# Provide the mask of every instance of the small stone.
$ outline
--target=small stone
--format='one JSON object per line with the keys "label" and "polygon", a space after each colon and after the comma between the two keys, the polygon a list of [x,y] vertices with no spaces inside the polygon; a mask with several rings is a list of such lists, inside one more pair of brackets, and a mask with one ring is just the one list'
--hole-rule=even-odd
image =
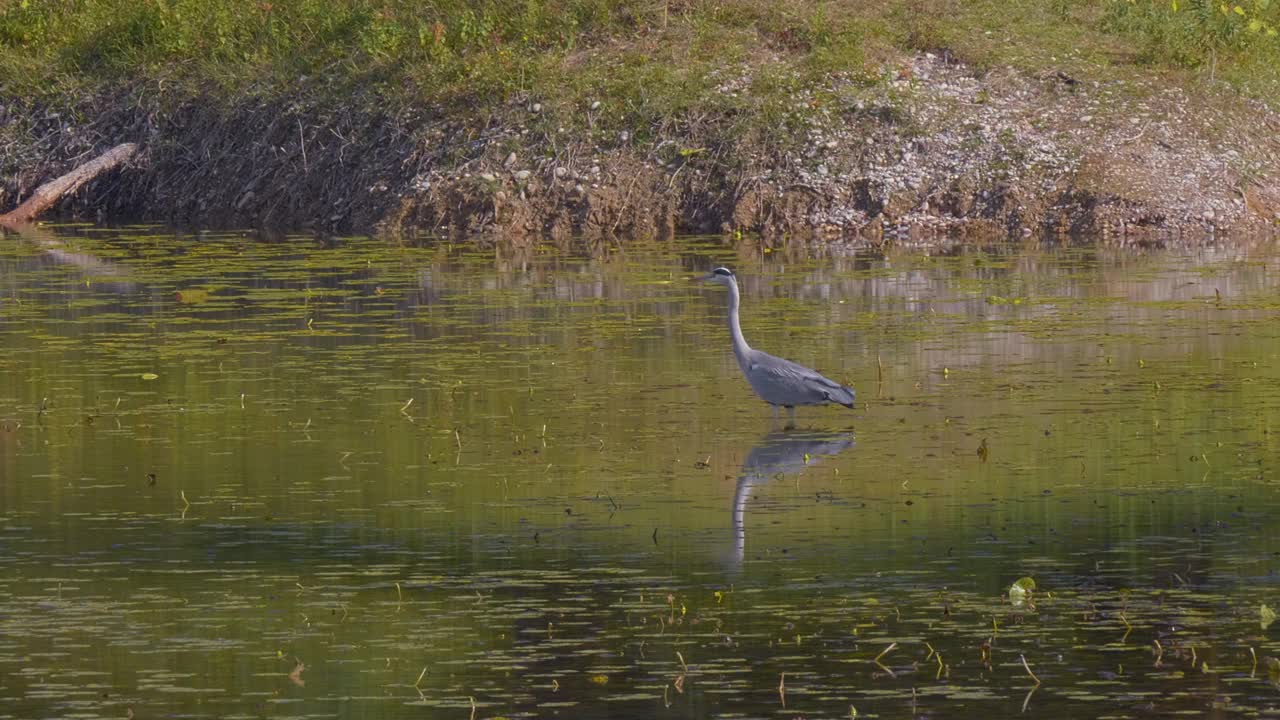
{"label": "small stone", "polygon": [[556,167],[554,170],[554,175],[557,179],[561,179],[565,178],[568,173],[567,169],[563,167]]}
{"label": "small stone", "polygon": [[496,176],[492,173],[485,172],[487,173],[482,173],[479,178],[486,182],[492,182],[496,181]]}
{"label": "small stone", "polygon": [[531,107],[531,111],[534,113],[540,113],[542,110],[542,105],[539,103],[534,103]]}
{"label": "small stone", "polygon": [[511,152],[507,157],[504,162],[504,167],[509,168],[513,166],[517,161],[517,156],[515,152]]}
{"label": "small stone", "polygon": [[630,137],[629,132],[625,131],[621,131],[619,135],[620,142],[627,143]]}
{"label": "small stone", "polygon": [[601,105],[601,101],[596,101],[591,104],[590,108],[593,112],[594,111],[599,109]]}
{"label": "small stone", "polygon": [[1212,222],[1215,218],[1215,212],[1211,209],[1210,209],[1203,212],[1201,216],[1203,220]]}
{"label": "small stone", "polygon": [[514,173],[514,178],[518,181],[522,182],[528,180],[532,173],[528,170],[521,170]]}
{"label": "small stone", "polygon": [[817,168],[818,174],[824,176],[828,175],[829,171],[825,164],[820,164]]}

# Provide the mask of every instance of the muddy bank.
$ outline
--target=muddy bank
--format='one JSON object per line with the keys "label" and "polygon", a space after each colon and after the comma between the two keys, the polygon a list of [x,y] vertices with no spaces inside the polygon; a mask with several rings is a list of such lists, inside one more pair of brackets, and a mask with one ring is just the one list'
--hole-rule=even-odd
{"label": "muddy bank", "polygon": [[[516,98],[500,114],[462,120],[441,108],[383,109],[370,102],[328,104],[292,99],[247,99],[231,105],[206,97],[169,98],[153,88],[121,87],[59,106],[4,101],[0,116],[0,207],[12,207],[41,183],[117,142],[140,142],[144,150],[130,168],[94,182],[59,208],[60,214],[115,221],[149,220],[183,225],[444,235],[456,238],[623,237],[698,232],[860,238],[873,243],[915,241],[962,232],[1099,234],[1118,239],[1206,238],[1225,232],[1269,233],[1280,220],[1280,115],[1227,91],[1189,91],[1150,79],[1084,82],[1059,71],[1030,76],[1007,69],[978,71],[940,54],[913,56],[876,83],[838,78],[794,96],[795,110],[773,136],[734,137],[712,118],[655,128],[588,132],[596,106],[583,108],[568,129],[535,98]],[[750,86],[749,68],[725,72],[719,92],[734,93]]]}

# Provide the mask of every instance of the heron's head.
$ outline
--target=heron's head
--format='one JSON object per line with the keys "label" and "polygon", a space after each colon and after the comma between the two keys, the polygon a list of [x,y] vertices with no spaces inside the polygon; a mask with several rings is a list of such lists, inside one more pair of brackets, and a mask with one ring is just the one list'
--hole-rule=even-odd
{"label": "heron's head", "polygon": [[717,267],[710,273],[700,278],[701,280],[727,286],[735,282],[735,276],[732,270],[724,267]]}

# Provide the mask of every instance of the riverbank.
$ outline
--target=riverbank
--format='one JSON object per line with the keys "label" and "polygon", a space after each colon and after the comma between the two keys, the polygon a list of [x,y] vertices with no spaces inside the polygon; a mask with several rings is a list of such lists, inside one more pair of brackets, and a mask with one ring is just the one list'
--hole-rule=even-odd
{"label": "riverbank", "polygon": [[39,184],[118,142],[140,142],[143,151],[129,169],[98,180],[60,207],[62,214],[191,225],[448,235],[456,238],[668,235],[683,232],[860,237],[877,244],[959,232],[1086,233],[1141,240],[1268,232],[1280,221],[1279,41],[1266,35],[1275,9],[1250,6],[1213,21],[1242,27],[1196,55],[1169,33],[1189,16],[1138,3],[802,3],[784,11],[742,2],[714,5],[637,2],[523,4],[520,14],[496,2],[427,11],[404,2],[316,9],[317,3],[260,3],[243,18],[219,14],[217,2],[196,23],[176,5],[121,6],[116,16],[70,18],[10,7],[0,30],[0,207],[9,208]]}

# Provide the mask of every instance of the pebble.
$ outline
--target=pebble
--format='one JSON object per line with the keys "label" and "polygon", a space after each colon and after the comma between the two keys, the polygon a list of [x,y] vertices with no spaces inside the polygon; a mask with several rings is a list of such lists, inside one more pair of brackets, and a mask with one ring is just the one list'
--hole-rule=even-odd
{"label": "pebble", "polygon": [[531,107],[531,111],[534,113],[540,113],[542,110],[542,105],[539,103],[534,103]]}
{"label": "pebble", "polygon": [[554,170],[554,176],[558,179],[562,179],[568,174],[568,170],[563,167],[556,167]]}
{"label": "pebble", "polygon": [[601,105],[601,101],[596,101],[591,104],[590,108],[593,112],[594,111],[599,109]]}
{"label": "pebble", "polygon": [[517,161],[517,156],[515,152],[511,152],[506,158],[504,162],[504,167],[509,168],[513,166]]}
{"label": "pebble", "polygon": [[514,173],[514,178],[518,181],[522,182],[527,180],[532,175],[531,171],[527,170],[521,170]]}
{"label": "pebble", "polygon": [[492,173],[485,172],[487,173],[482,173],[479,177],[483,180],[487,182],[493,182],[496,180],[496,176]]}

